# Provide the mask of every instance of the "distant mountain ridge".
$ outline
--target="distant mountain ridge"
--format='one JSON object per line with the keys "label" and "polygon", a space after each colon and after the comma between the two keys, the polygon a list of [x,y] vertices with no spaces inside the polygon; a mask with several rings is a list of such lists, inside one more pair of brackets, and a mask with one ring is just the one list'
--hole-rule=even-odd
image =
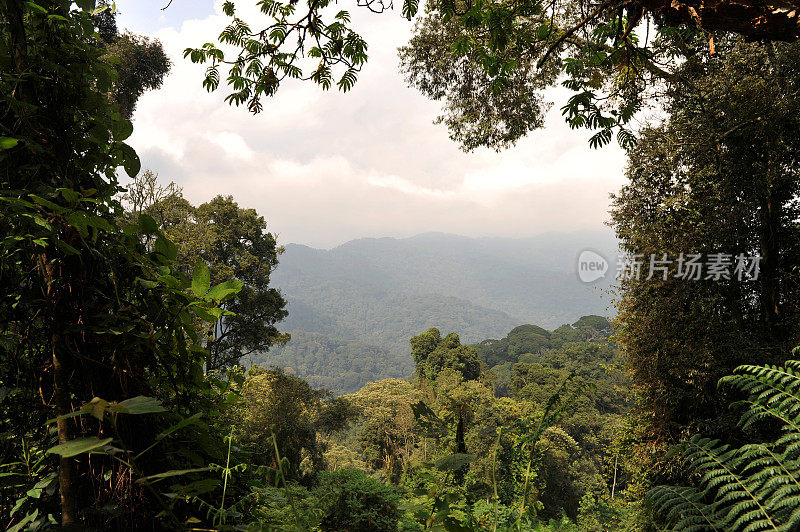
{"label": "distant mountain ridge", "polygon": [[[367,238],[350,241],[330,250],[320,250],[297,244],[288,244],[272,281],[288,298],[290,306],[300,302],[325,309],[323,288],[350,293],[380,295],[392,293],[454,297],[475,306],[503,313],[520,323],[536,323],[546,327],[556,327],[588,314],[609,315],[608,305],[599,294],[610,284],[589,285],[581,284],[574,272],[576,257],[583,249],[592,248],[610,258],[618,244],[610,231],[587,231],[574,233],[551,233],[524,239],[498,238],[471,238],[440,233],[427,233],[404,239],[386,238]],[[287,326],[305,328],[290,315]]]}
{"label": "distant mountain ridge", "polygon": [[[279,288],[288,302],[289,317],[278,326],[297,338],[285,348],[276,348],[255,358],[262,363],[289,364],[302,375],[309,366],[303,363],[303,349],[313,351],[315,360],[325,359],[325,352],[348,372],[347,361],[361,359],[368,353],[394,368],[380,373],[393,376],[409,369],[410,360],[408,339],[435,326],[444,332],[456,331],[467,344],[490,338],[500,338],[516,326],[531,323],[552,329],[590,314],[610,316],[608,299],[604,293],[610,281],[594,285],[581,284],[575,272],[575,261],[581,250],[589,248],[611,258],[618,244],[609,230],[574,233],[552,233],[530,238],[475,238],[439,233],[427,233],[408,238],[368,238],[353,240],[329,250],[317,249],[298,244],[287,244],[270,284]],[[364,376],[350,374],[348,382],[361,381]],[[361,364],[360,372],[367,374],[374,370]],[[330,388],[342,388],[333,381],[325,381]]]}

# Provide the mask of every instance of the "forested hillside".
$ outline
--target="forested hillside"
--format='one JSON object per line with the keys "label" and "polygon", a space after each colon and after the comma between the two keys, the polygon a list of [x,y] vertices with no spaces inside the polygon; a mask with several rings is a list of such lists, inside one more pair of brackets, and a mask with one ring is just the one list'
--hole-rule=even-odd
{"label": "forested hillside", "polygon": [[[255,354],[248,359],[249,363],[266,367],[275,366],[288,373],[306,380],[315,387],[328,389],[338,394],[353,392],[369,382],[386,378],[410,378],[414,367],[409,344],[395,352],[354,341],[341,340],[318,333],[295,330],[292,334],[292,340],[284,347],[275,346],[267,352]],[[515,363],[520,361],[541,363],[548,368],[564,372],[562,377],[570,373],[598,379],[599,364],[620,364],[619,353],[610,341],[611,326],[607,319],[599,316],[584,316],[572,325],[563,325],[551,332],[534,325],[518,326],[500,340],[486,339],[474,345],[480,358],[498,379],[495,388],[501,395],[507,393],[507,385]],[[607,380],[605,376],[599,376],[600,380]]]}
{"label": "forested hillside", "polygon": [[272,279],[290,301],[290,313],[285,328],[331,333],[317,327],[339,327],[348,332],[363,335],[397,333],[392,341],[397,342],[407,338],[409,330],[419,330],[423,322],[412,323],[410,329],[400,330],[392,320],[403,321],[402,315],[451,320],[440,325],[461,331],[471,342],[499,334],[508,329],[509,324],[535,323],[551,328],[572,322],[586,314],[609,315],[610,298],[602,291],[610,285],[611,278],[598,285],[581,284],[575,273],[576,259],[582,249],[593,248],[612,258],[617,246],[612,232],[588,231],[581,233],[544,235],[527,239],[472,238],[432,233],[404,239],[387,238],[354,240],[330,250],[320,250],[292,244],[287,245]]}
{"label": "forested hillside", "polygon": [[[330,378],[334,370],[354,371],[368,378],[409,375],[408,339],[419,331],[434,327],[457,331],[466,343],[503,336],[509,329],[526,322],[552,328],[571,322],[588,313],[608,315],[611,296],[606,292],[612,276],[589,286],[580,282],[575,273],[576,256],[583,248],[592,247],[611,257],[617,243],[608,232],[589,232],[572,234],[551,234],[529,239],[471,238],[442,234],[427,234],[405,239],[384,238],[355,240],[326,251],[289,243],[271,280],[287,300],[289,313],[282,326],[293,338],[286,347],[277,346],[249,358],[254,362],[300,368],[298,374],[341,391],[343,379],[351,383],[361,382],[353,376]],[[353,370],[343,362],[342,355],[355,362],[364,350],[375,353],[393,368],[374,373],[364,368]],[[327,360],[328,370],[321,370],[320,362],[309,364],[308,360]]]}
{"label": "forested hillside", "polygon": [[295,330],[289,343],[283,348],[275,346],[269,352],[252,355],[247,362],[267,367],[276,366],[282,368],[286,373],[299,376],[315,387],[328,389],[337,394],[349,393],[355,391],[371,381],[389,378],[407,378],[413,372],[413,362],[407,348],[404,353],[397,354],[375,346],[367,345],[355,340],[343,340],[316,333]]}

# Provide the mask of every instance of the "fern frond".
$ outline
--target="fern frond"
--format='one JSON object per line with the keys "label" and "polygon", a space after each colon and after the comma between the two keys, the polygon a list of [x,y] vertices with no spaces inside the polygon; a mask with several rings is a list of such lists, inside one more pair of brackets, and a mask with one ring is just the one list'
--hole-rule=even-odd
{"label": "fern frond", "polygon": [[791,366],[782,367],[774,366],[758,366],[744,365],[736,368],[733,375],[724,377],[720,380],[719,385],[731,385],[743,391],[749,395],[750,399],[766,406],[770,406],[776,403],[784,403],[794,412],[800,410],[800,368],[796,369]]}
{"label": "fern frond", "polygon": [[[657,487],[648,494],[658,512],[674,530],[703,530],[711,528],[719,530],[747,532],[800,530],[800,360],[787,361],[784,367],[747,365],[736,368],[734,374],[722,379],[719,385],[728,384],[746,393],[749,398],[739,403],[749,406],[740,420],[741,427],[747,428],[762,420],[779,421],[784,431],[778,440],[770,443],[757,443],[734,448],[717,440],[696,436],[675,447],[698,477],[695,487]],[[800,349],[795,349],[795,355],[800,355]]]}
{"label": "fern frond", "polygon": [[691,487],[657,486],[648,493],[648,498],[652,501],[657,512],[664,515],[665,519],[674,529],[689,532],[697,532],[711,530],[721,530],[714,525],[713,514],[713,507],[703,502],[703,493]]}

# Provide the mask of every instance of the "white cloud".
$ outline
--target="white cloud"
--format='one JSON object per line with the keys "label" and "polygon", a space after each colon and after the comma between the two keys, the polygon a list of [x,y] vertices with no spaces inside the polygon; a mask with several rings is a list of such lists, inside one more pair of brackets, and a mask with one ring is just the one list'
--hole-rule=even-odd
{"label": "white cloud", "polygon": [[[499,153],[487,150],[465,155],[447,136],[446,128],[431,124],[440,107],[406,86],[398,70],[396,48],[407,41],[412,26],[395,12],[375,15],[352,6],[353,22],[369,42],[370,59],[351,93],[324,92],[308,83],[286,83],[258,116],[224,103],[225,87],[210,95],[200,86],[204,68],[182,59],[182,49],[212,40],[226,24],[216,1],[215,13],[198,20],[188,19],[155,32],[174,61],[173,70],[161,90],[143,95],[135,116],[135,132],[131,140],[145,166],[180,184],[191,201],[205,201],[217,194],[231,194],[244,206],[257,208],[283,240],[331,246],[359,236],[403,236],[425,231],[444,231],[469,235],[527,236],[545,231],[600,228],[607,218],[608,196],[623,183],[624,154],[615,145],[594,151],[588,147],[588,132],[569,130],[557,108],[566,100],[563,88],[548,92],[556,100],[544,130],[533,132],[515,148]],[[119,1],[121,11],[144,16],[133,1]]]}
{"label": "white cloud", "polygon": [[221,132],[208,132],[204,135],[207,139],[221,147],[230,157],[237,159],[252,160],[255,154],[241,135],[226,130]]}

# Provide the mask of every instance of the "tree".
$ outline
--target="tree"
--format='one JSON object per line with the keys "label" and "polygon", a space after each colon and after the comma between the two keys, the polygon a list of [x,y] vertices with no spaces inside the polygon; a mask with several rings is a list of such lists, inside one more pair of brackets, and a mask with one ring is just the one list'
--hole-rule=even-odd
{"label": "tree", "polygon": [[[121,165],[130,176],[138,173],[140,163],[134,150],[123,141],[132,133],[132,126],[109,100],[116,72],[104,59],[88,2],[49,1],[44,5],[11,0],[0,3],[0,55],[4,64],[0,76],[0,266],[0,385],[3,391],[2,464],[19,464],[19,456],[40,455],[37,468],[25,471],[2,501],[22,505],[35,494],[37,508],[24,518],[44,525],[50,513],[66,525],[83,522],[102,529],[133,526],[121,512],[111,517],[101,509],[153,496],[143,485],[130,483],[134,465],[121,466],[110,454],[100,455],[110,427],[99,418],[75,415],[74,411],[99,396],[112,405],[138,395],[157,395],[176,411],[200,404],[203,350],[189,323],[198,318],[196,311],[201,305],[212,313],[220,299],[207,296],[211,287],[198,278],[199,296],[188,290],[193,281],[173,267],[176,248],[146,215],[124,228],[116,221],[120,206],[113,198],[119,190],[116,172]],[[159,423],[132,420],[118,426],[134,449],[159,432]],[[157,526],[156,513],[143,506],[136,523]],[[106,481],[124,488],[112,494],[90,488]],[[75,448],[88,445],[96,454],[74,453]],[[57,433],[51,436],[46,420],[55,418]],[[136,471],[146,473],[160,464],[156,461]],[[230,286],[224,297],[235,295],[236,287]],[[166,513],[171,525],[180,520]]]}
{"label": "tree", "polygon": [[416,23],[415,34],[407,45],[400,48],[400,60],[408,83],[433,100],[446,100],[445,113],[436,119],[436,123],[444,123],[450,132],[450,137],[467,152],[486,144],[499,149],[509,147],[530,131],[543,127],[545,114],[550,106],[539,92],[554,83],[559,71],[550,64],[542,71],[537,71],[534,63],[529,61],[522,64],[501,83],[496,83],[495,75],[485,69],[481,63],[465,56],[453,53],[453,45],[463,38],[461,27],[453,20],[435,15],[430,8],[429,14]]}
{"label": "tree", "polygon": [[284,472],[288,478],[299,478],[305,474],[321,470],[324,447],[317,438],[317,432],[331,432],[342,429],[356,412],[344,401],[331,398],[329,391],[313,389],[308,383],[297,377],[289,375],[278,369],[252,366],[241,390],[242,402],[236,405],[230,415],[231,424],[240,432],[242,441],[252,446],[256,453],[254,457],[256,463],[278,468],[277,458],[270,440],[273,436],[280,457],[288,460],[288,468]]}
{"label": "tree", "polygon": [[414,447],[419,439],[414,432],[414,417],[410,405],[419,400],[420,394],[409,382],[399,379],[384,379],[369,383],[357,392],[346,397],[361,413],[363,426],[360,430],[358,438],[365,461],[376,469],[383,469],[389,478],[398,478],[401,471],[407,468]]}
{"label": "tree", "polygon": [[400,517],[398,495],[394,488],[387,486],[358,470],[346,469],[333,472],[325,472],[320,475],[320,483],[313,494],[320,504],[323,515],[320,524],[321,531],[336,532],[347,530],[352,532],[397,531]]}
{"label": "tree", "polygon": [[[459,337],[456,333],[450,333],[443,339],[438,329],[434,328],[410,339],[412,354],[416,367],[415,373],[418,379],[430,382],[436,395],[437,383],[442,385],[442,392],[452,387],[449,383],[455,379],[456,383],[477,380],[481,374],[481,363],[474,348],[470,346],[461,345]],[[469,396],[445,393],[441,396],[455,413],[454,417],[455,429],[454,453],[466,454],[465,433],[469,415]],[[466,469],[461,467],[457,472],[457,476],[463,480]]]}
{"label": "tree", "polygon": [[234,277],[244,283],[237,299],[226,303],[223,308],[231,313],[215,323],[213,329],[208,331],[206,347],[209,355],[206,364],[207,371],[229,367],[238,363],[241,358],[254,353],[266,351],[275,343],[288,341],[288,335],[280,333],[275,324],[287,316],[286,303],[278,290],[269,286],[271,272],[278,266],[278,256],[282,251],[273,234],[266,231],[266,221],[253,209],[241,209],[231,196],[219,196],[195,208],[182,195],[181,189],[172,183],[166,186],[158,184],[157,175],[147,171],[133,181],[122,198],[128,208],[128,218],[134,218],[141,213],[151,215],[171,238],[178,243],[178,262],[184,271],[190,271],[198,261],[205,262],[213,272],[211,281],[215,284]]}
{"label": "tree", "polygon": [[120,34],[116,23],[117,12],[111,9],[102,9],[92,17],[96,27],[98,38],[97,43],[106,53],[103,59],[112,65],[116,73],[110,93],[110,101],[117,105],[122,118],[131,119],[138,100],[144,92],[160,88],[164,78],[170,70],[171,63],[159,41],[128,33]]}
{"label": "tree", "polygon": [[[705,50],[716,53],[715,32],[734,32],[751,39],[795,41],[800,35],[800,22],[791,9],[762,5],[751,0],[741,3],[725,1],[709,6],[659,0],[626,2],[609,0],[591,6],[582,0],[503,2],[458,3],[444,0],[426,3],[426,13],[418,22],[414,39],[400,51],[408,81],[433,100],[445,99],[445,112],[439,119],[466,151],[485,145],[499,150],[513,144],[529,131],[543,125],[542,117],[547,105],[540,91],[565,77],[563,84],[574,93],[562,110],[571,127],[586,127],[596,132],[589,144],[602,147],[616,137],[622,147],[631,147],[636,139],[628,124],[642,105],[652,102],[653,91],[665,82],[682,82],[685,90],[694,90],[691,80],[676,74],[679,65]],[[340,90],[350,90],[367,58],[367,45],[351,26],[349,12],[341,11],[330,19],[322,12],[329,2],[308,2],[299,9],[294,2],[271,1],[259,5],[268,22],[256,29],[236,14],[235,3],[227,0],[222,8],[232,21],[219,36],[220,45],[233,46],[233,56],[211,42],[183,53],[195,63],[209,64],[203,84],[209,90],[218,90],[222,68],[229,67],[227,81],[232,90],[225,100],[236,105],[246,104],[253,113],[262,110],[261,98],[275,94],[284,78],[308,79],[327,90],[335,83]],[[418,0],[403,0],[402,15],[410,20],[418,14]],[[370,0],[360,5],[379,13],[392,6],[380,0]]]}
{"label": "tree", "polygon": [[452,369],[461,375],[464,380],[473,380],[479,378],[481,371],[481,364],[474,347],[460,344],[460,339],[456,333],[450,333],[443,339],[438,329],[433,328],[424,333],[414,337],[410,341],[412,348],[412,354],[416,367],[416,376],[433,381],[444,368]]}
{"label": "tree", "polygon": [[717,381],[741,363],[780,363],[788,346],[798,340],[797,276],[799,235],[796,223],[800,185],[797,107],[798,76],[797,45],[760,45],[733,38],[719,42],[720,54],[685,63],[678,74],[693,78],[700,92],[686,93],[679,84],[667,86],[669,120],[644,132],[641,142],[631,152],[627,174],[630,181],[614,199],[612,218],[624,252],[645,258],[666,253],[674,260],[681,254],[761,255],[758,277],[735,274],[734,268],[724,279],[676,279],[677,264],[673,262],[668,279],[625,279],[621,284],[618,339],[623,346],[649,432],[648,443],[674,441],[690,432],[701,431],[714,437],[735,434],[736,414],[727,408],[727,392],[717,390]]}

